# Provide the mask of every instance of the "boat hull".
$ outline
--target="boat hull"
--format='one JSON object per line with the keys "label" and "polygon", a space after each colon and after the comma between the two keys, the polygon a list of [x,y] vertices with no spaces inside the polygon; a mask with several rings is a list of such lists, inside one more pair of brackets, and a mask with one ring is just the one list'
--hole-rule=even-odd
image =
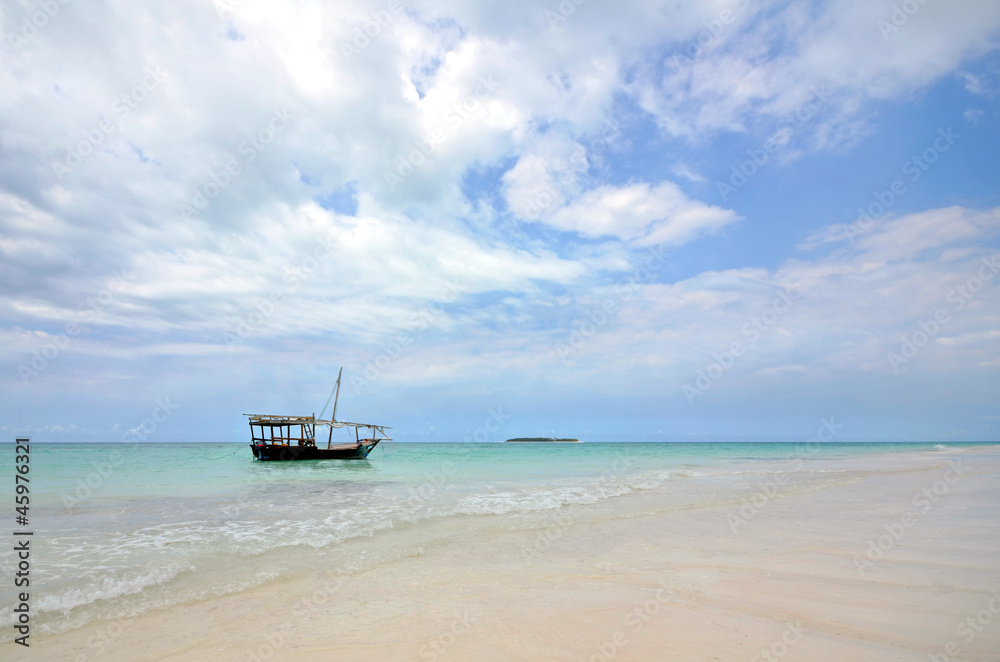
{"label": "boat hull", "polygon": [[250,444],[255,459],[262,461],[334,460],[364,460],[379,442],[370,444],[347,444],[328,449],[314,446],[299,446],[259,444]]}

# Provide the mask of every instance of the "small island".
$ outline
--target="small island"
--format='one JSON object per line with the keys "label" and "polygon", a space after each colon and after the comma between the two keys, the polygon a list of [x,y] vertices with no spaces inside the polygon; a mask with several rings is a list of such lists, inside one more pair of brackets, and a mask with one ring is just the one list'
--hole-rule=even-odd
{"label": "small island", "polygon": [[578,439],[562,438],[513,438],[511,439],[507,439],[505,443],[518,442],[539,442],[562,443],[580,443]]}

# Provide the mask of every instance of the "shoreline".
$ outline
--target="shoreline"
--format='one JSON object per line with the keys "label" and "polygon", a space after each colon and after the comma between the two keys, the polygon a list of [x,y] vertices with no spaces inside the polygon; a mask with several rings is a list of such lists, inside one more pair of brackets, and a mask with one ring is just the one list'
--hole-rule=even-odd
{"label": "shoreline", "polygon": [[[987,610],[1000,581],[1000,447],[970,446],[959,449],[878,454],[869,473],[850,470],[802,491],[771,497],[734,531],[729,517],[739,509],[732,503],[676,507],[650,492],[629,517],[614,517],[615,499],[554,514],[547,526],[528,529],[506,528],[490,517],[416,525],[409,531],[385,531],[354,546],[392,548],[396,536],[417,537],[413,551],[373,568],[339,576],[319,570],[311,576],[280,579],[239,593],[210,597],[139,615],[127,621],[95,621],[59,635],[32,637],[32,652],[8,642],[0,645],[3,659],[100,660],[362,660],[366,659],[587,660],[712,659],[748,661],[763,651],[794,651],[787,659],[832,660],[924,660],[958,646],[963,660],[988,660],[1000,646],[1000,615],[979,631],[957,631],[965,619]],[[294,548],[289,553],[310,555],[309,548]]]}

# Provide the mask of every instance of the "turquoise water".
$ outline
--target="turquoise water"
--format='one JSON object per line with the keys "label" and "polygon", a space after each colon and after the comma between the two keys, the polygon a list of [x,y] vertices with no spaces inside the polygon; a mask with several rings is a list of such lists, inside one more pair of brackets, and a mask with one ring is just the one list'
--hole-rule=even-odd
{"label": "turquoise water", "polygon": [[[740,503],[773,474],[789,473],[788,489],[807,489],[818,481],[846,480],[854,473],[867,470],[876,455],[907,453],[919,458],[946,447],[974,446],[970,444],[601,443],[559,444],[384,443],[364,461],[254,462],[246,444],[31,444],[31,505],[29,529],[34,531],[32,587],[40,634],[63,632],[96,619],[120,618],[187,601],[231,593],[320,566],[343,574],[377,566],[418,548],[418,532],[432,523],[478,520],[498,529],[544,527],[557,512],[572,512],[575,520],[710,503]],[[1,552],[0,623],[12,623],[12,580],[15,558],[9,547]],[[4,461],[2,482],[13,486],[12,462]],[[13,444],[0,446],[13,459]]]}
{"label": "turquoise water", "polygon": [[638,464],[637,471],[663,469],[685,465],[697,466],[744,460],[781,459],[787,457],[842,457],[870,453],[900,452],[971,445],[960,443],[819,443],[583,443],[573,444],[435,443],[411,444],[390,442],[379,445],[367,461],[323,461],[279,463],[255,463],[246,444],[211,444],[147,443],[137,447],[123,444],[33,444],[31,462],[37,489],[31,499],[35,506],[72,505],[76,498],[96,502],[164,497],[240,495],[265,483],[301,483],[335,481],[370,481],[396,483],[402,486],[421,482],[449,469],[443,463],[455,465],[448,477],[456,480],[503,479],[529,483],[534,479],[599,476],[616,456],[632,457]]}

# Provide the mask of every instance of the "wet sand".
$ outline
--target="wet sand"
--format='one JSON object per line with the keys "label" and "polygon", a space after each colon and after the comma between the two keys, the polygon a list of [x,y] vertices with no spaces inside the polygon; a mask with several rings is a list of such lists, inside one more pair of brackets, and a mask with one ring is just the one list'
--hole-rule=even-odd
{"label": "wet sand", "polygon": [[[529,531],[498,528],[485,517],[420,528],[420,552],[374,569],[340,577],[322,574],[271,583],[242,593],[149,612],[125,622],[97,621],[55,637],[33,637],[30,651],[9,643],[0,645],[0,659],[91,660],[580,660],[786,660],[837,661],[1000,660],[1000,447],[940,451],[922,465],[906,464],[903,454],[880,456],[877,471],[848,474],[811,491],[772,498],[739,515],[739,502],[661,511],[647,494],[646,513],[597,521],[554,520],[549,528]],[[393,545],[391,533],[369,544]]]}

